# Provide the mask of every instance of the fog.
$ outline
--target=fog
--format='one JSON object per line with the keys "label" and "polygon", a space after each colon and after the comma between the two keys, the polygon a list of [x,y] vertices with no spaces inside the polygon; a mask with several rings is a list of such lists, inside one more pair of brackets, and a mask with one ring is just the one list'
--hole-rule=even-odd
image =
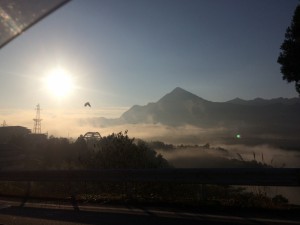
{"label": "fog", "polygon": [[[267,134],[258,136],[247,134],[248,136],[241,134],[241,138],[236,138],[236,132],[230,131],[224,127],[205,129],[193,126],[172,127],[159,124],[130,124],[108,127],[97,127],[83,121],[82,118],[92,118],[99,116],[117,118],[124,112],[124,108],[111,108],[99,110],[92,110],[88,107],[81,110],[41,110],[42,126],[42,132],[59,137],[67,137],[75,139],[79,136],[89,131],[97,131],[103,136],[116,132],[128,130],[128,136],[138,138],[148,141],[160,141],[177,146],[183,145],[198,146],[194,147],[183,148],[177,147],[173,150],[166,151],[158,150],[174,167],[181,168],[211,168],[215,167],[222,168],[250,166],[249,162],[259,164],[266,164],[278,168],[300,168],[300,151],[292,148],[288,150],[281,149],[277,144],[282,142],[276,142],[270,143],[270,140],[281,140],[280,137],[271,136]],[[32,110],[0,110],[0,119],[1,123],[5,120],[8,126],[24,126],[32,130],[35,113],[34,109]],[[288,200],[293,203],[300,203],[300,188],[281,188],[273,187],[268,189],[269,195],[282,194],[290,199]],[[209,143],[209,148],[200,147]],[[251,187],[253,190],[258,187]],[[289,140],[283,143],[288,143]]]}
{"label": "fog", "polygon": [[247,162],[255,162],[259,164],[265,164],[277,168],[300,168],[300,152],[291,150],[288,151],[266,145],[255,146],[235,145],[222,145],[220,146],[210,146],[210,148],[200,147],[196,147],[184,148],[178,147],[173,150],[156,150],[161,154],[174,166],[180,168],[197,168],[201,167],[208,168],[219,167],[217,168],[230,167],[243,167],[247,166]]}
{"label": "fog", "polygon": [[[80,134],[84,134],[89,131],[96,131],[104,135],[114,132],[118,132],[128,130],[131,137],[134,137],[149,140],[160,140],[176,144],[203,143],[209,139],[213,142],[213,137],[222,136],[226,129],[221,127],[216,129],[203,129],[198,127],[192,126],[172,127],[159,124],[129,124],[107,127],[99,127],[88,122],[89,119],[94,119],[97,115],[98,117],[117,118],[128,108],[117,107],[115,108],[93,109],[87,108],[72,110],[57,109],[53,110],[49,109],[45,110],[42,107],[41,114],[41,120],[42,132],[51,135],[62,137],[68,137],[77,138]],[[33,127],[33,118],[35,118],[35,110],[7,109],[5,110],[0,110],[0,118],[1,124],[5,119],[7,126],[23,126],[32,129]]]}
{"label": "fog", "polygon": [[[247,134],[247,136],[241,134],[241,138],[236,138],[237,133],[224,127],[206,129],[189,125],[178,127],[174,127],[157,124],[129,124],[107,127],[102,127],[92,126],[91,124],[84,122],[83,118],[93,118],[97,115],[114,118],[118,117],[124,112],[124,108],[106,108],[99,110],[88,108],[84,108],[79,110],[41,110],[42,126],[42,132],[51,135],[59,137],[68,137],[76,139],[80,135],[90,131],[97,131],[103,136],[113,133],[128,130],[128,136],[142,139],[148,141],[156,141],[156,140],[175,145],[204,145],[207,143],[216,148],[211,148],[207,150],[192,148],[194,149],[177,150],[171,153],[164,153],[164,156],[170,160],[176,161],[177,158],[184,159],[190,158],[189,166],[197,164],[202,160],[205,165],[210,166],[209,162],[203,159],[209,158],[214,159],[214,166],[217,166],[221,159],[238,159],[240,154],[244,161],[249,161],[253,160],[271,165],[275,167],[300,167],[299,158],[299,154],[291,148],[287,151],[279,148],[285,145],[275,145],[278,143],[272,141],[281,140],[280,137],[272,137],[267,135],[263,137],[260,135],[255,138],[255,134]],[[24,126],[32,130],[35,113],[34,109],[32,110],[0,110],[0,121],[6,121],[7,126]],[[227,150],[227,152],[221,151],[216,149],[218,146]],[[185,166],[184,162],[178,162],[180,165]],[[197,161],[192,164],[191,161]]]}
{"label": "fog", "polygon": [[[270,165],[276,168],[295,168],[300,167],[300,152],[284,150],[267,145],[254,146],[236,145],[223,145],[222,148],[214,146],[210,146],[210,148],[197,147],[185,148],[178,148],[168,151],[158,150],[158,152],[164,156],[174,167],[179,168],[221,168],[244,167],[256,165],[250,162],[254,160],[258,163]],[[300,204],[300,187],[269,187],[247,186],[246,189],[255,193],[261,192],[265,192],[268,196],[273,197],[276,195],[280,194],[288,198],[290,203],[296,204]],[[246,165],[248,161],[249,165]]]}
{"label": "fog", "polygon": [[[250,129],[243,128],[243,130],[234,129],[220,125],[219,127],[211,128],[204,128],[188,125],[177,127],[168,126],[160,124],[127,124],[104,127],[91,123],[96,117],[116,118],[120,117],[127,108],[121,107],[97,109],[85,108],[72,110],[58,109],[54,110],[42,108],[41,112],[42,126],[42,132],[51,135],[62,137],[69,137],[76,138],[80,135],[90,131],[96,131],[104,135],[114,132],[118,132],[128,130],[131,137],[141,138],[149,141],[154,140],[158,140],[177,145],[182,144],[195,144],[202,145],[208,143],[215,145],[243,145],[252,146],[269,144],[275,146],[287,147],[291,149],[299,147],[299,143],[298,138],[295,138],[290,135],[280,136],[268,133],[259,133]],[[6,110],[0,110],[0,122],[5,121],[8,126],[24,126],[30,129],[33,129],[33,119],[35,115],[34,109],[30,110],[24,110],[8,109]],[[238,133],[242,138],[235,138]]]}
{"label": "fog", "polygon": [[[114,131],[114,129],[106,129],[105,131],[88,124],[81,124],[79,121],[83,118],[92,118],[96,116],[114,117],[118,117],[128,108],[120,107],[110,107],[112,108],[95,109],[87,108],[70,110],[60,109],[41,109],[41,123],[42,133],[48,133],[49,137],[51,135],[59,137],[64,137],[77,138],[80,134],[84,134],[89,131],[97,131],[104,135],[108,134],[110,131]],[[30,110],[14,109],[8,109],[4,110],[0,110],[0,117],[1,125],[4,120],[8,126],[23,126],[32,129],[34,124],[33,118],[37,115],[34,109]]]}

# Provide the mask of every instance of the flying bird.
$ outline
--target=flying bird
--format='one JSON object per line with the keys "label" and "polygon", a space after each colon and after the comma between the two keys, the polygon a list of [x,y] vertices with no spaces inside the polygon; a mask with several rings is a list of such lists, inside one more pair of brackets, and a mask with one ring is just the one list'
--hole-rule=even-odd
{"label": "flying bird", "polygon": [[87,106],[91,107],[90,103],[88,102],[87,101],[84,105],[86,108]]}

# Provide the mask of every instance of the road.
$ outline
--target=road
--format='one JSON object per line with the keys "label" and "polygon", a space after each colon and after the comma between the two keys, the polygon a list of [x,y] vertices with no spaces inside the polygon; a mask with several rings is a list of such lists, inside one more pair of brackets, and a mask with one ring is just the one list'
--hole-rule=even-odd
{"label": "road", "polygon": [[246,215],[240,216],[236,213],[232,215],[229,213],[216,212],[218,213],[206,213],[199,211],[190,212],[185,210],[176,210],[152,208],[133,207],[127,206],[120,207],[112,206],[82,206],[75,204],[61,204],[37,203],[25,203],[13,201],[8,201],[0,200],[0,225],[16,225],[20,224],[25,225],[69,225],[84,224],[88,225],[97,224],[105,225],[116,224],[141,224],[145,225],[152,224],[158,225],[163,224],[169,225],[190,224],[188,225],[201,224],[205,225],[208,224],[247,224],[251,225],[258,224],[300,224],[300,221],[296,219],[292,219],[288,217],[284,217],[278,218],[278,214],[275,219],[269,216],[260,216]]}

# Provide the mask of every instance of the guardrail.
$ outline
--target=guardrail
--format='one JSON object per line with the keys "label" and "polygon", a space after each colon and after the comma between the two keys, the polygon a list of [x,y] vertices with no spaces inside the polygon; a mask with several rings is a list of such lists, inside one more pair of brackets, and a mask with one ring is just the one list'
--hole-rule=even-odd
{"label": "guardrail", "polygon": [[150,182],[173,183],[188,183],[207,184],[230,185],[280,186],[300,186],[300,168],[214,168],[210,169],[206,168],[199,168],[195,169],[114,169],[92,170],[54,170],[34,171],[0,171],[0,181],[15,181],[58,182],[94,181],[101,182]]}

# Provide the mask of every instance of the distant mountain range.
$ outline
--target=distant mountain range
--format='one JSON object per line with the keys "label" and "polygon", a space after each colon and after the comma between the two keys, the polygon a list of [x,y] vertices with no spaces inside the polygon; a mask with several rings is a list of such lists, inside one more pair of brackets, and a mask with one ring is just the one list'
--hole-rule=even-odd
{"label": "distant mountain range", "polygon": [[281,98],[276,98],[268,100],[261,98],[256,98],[253,100],[245,100],[238,98],[236,98],[227,102],[228,103],[238,104],[245,105],[263,105],[280,104],[290,105],[293,104],[299,104],[300,102],[300,98],[285,98],[279,97]]}
{"label": "distant mountain range", "polygon": [[261,134],[265,135],[286,136],[300,137],[300,98],[278,98],[269,100],[258,98],[251,100],[243,100],[238,98],[225,102],[216,102],[208,101],[179,87],[164,96],[155,103],[149,103],[144,106],[135,105],[125,112],[118,119],[96,118],[90,119],[88,122],[96,126],[102,127],[125,124],[159,124],[176,127],[180,126],[189,125],[204,128],[215,128],[222,127],[228,130],[255,135]]}
{"label": "distant mountain range", "polygon": [[300,122],[300,98],[293,98],[289,99],[285,98],[279,98],[268,100],[260,98],[257,98],[253,100],[245,100],[238,98],[225,102],[214,102],[208,101],[179,87],[164,96],[158,101],[155,103],[149,103],[144,106],[135,105],[122,114],[120,118],[116,119],[97,118],[97,124],[100,126],[105,126],[121,124],[130,124],[149,123],[156,124],[158,123],[173,126],[178,126],[188,124],[196,126],[202,126],[206,127],[236,123],[247,123],[262,124],[285,123],[295,125],[296,122]]}

